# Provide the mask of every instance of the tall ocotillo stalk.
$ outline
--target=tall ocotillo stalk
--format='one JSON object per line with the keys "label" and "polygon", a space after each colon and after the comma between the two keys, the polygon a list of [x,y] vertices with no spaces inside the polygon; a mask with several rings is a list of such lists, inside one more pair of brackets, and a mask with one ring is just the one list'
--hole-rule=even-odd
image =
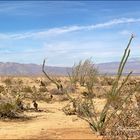
{"label": "tall ocotillo stalk", "polygon": [[[122,110],[123,106],[127,101],[130,96],[135,90],[135,88],[131,90],[131,91],[126,94],[125,98],[123,98],[121,102],[118,102],[118,107],[113,109],[112,113],[109,113],[110,108],[114,102],[115,101],[119,98],[121,98],[121,91],[125,84],[128,80],[129,76],[133,73],[131,72],[129,73],[121,84],[119,84],[120,80],[121,76],[122,78],[122,73],[126,64],[127,61],[130,54],[130,47],[129,49],[132,39],[135,37],[132,35],[126,48],[121,61],[119,66],[117,76],[113,84],[111,89],[107,94],[107,101],[104,107],[99,116],[99,117],[96,118],[96,115],[94,119],[92,117],[88,117],[88,119],[84,118],[83,119],[87,121],[90,125],[90,126],[93,130],[97,132],[101,135],[105,132],[106,127],[109,123],[109,120],[116,114],[118,110]],[[85,116],[88,116],[87,112],[83,108],[83,114],[84,112]],[[92,103],[92,100],[91,101]]]}
{"label": "tall ocotillo stalk", "polygon": [[114,110],[112,114],[107,118],[109,119],[106,119],[107,113],[109,109],[109,107],[114,100],[119,96],[120,96],[120,92],[123,87],[128,80],[128,79],[132,73],[132,71],[127,75],[125,79],[121,84],[119,87],[119,82],[122,75],[123,69],[124,71],[124,66],[125,66],[127,61],[130,54],[130,45],[132,41],[133,37],[134,38],[133,34],[132,34],[127,46],[124,53],[118,69],[117,76],[117,77],[113,84],[111,89],[108,93],[107,102],[102,111],[100,116],[100,120],[98,124],[99,127],[100,125],[100,129],[104,127],[105,127],[105,126],[110,119],[117,111],[117,110],[121,109],[122,105],[126,102],[128,98],[132,93],[133,91],[126,96],[122,103],[120,103],[118,108]]}
{"label": "tall ocotillo stalk", "polygon": [[46,63],[45,59],[44,59],[42,67],[42,71],[48,79],[49,80],[56,85],[58,89],[62,91],[63,89],[63,87],[61,83],[59,82],[58,82],[49,76],[49,75],[45,70],[45,61]]}

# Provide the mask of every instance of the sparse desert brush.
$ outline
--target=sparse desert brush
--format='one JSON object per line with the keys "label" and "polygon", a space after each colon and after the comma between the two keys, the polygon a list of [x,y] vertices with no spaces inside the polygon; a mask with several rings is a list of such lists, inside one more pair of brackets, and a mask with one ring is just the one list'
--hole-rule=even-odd
{"label": "sparse desert brush", "polygon": [[93,113],[94,109],[92,103],[89,99],[86,99],[89,97],[76,97],[78,98],[73,98],[67,105],[62,108],[62,111],[67,115],[76,115],[81,118],[86,118],[93,117],[94,113],[94,111]]}
{"label": "sparse desert brush", "polygon": [[132,104],[128,101],[125,108],[124,107],[122,111],[118,111],[115,116],[111,118],[108,124],[104,138],[104,139],[108,138],[113,139],[140,139],[138,138],[140,135],[140,127],[139,129],[140,123],[140,118],[139,116],[138,109],[133,106],[133,104]]}
{"label": "sparse desert brush", "polygon": [[76,102],[72,101],[70,102],[65,106],[62,108],[62,111],[67,115],[76,115],[76,108],[75,103]]}
{"label": "sparse desert brush", "polygon": [[15,80],[15,82],[17,85],[22,86],[23,84],[23,80],[22,79],[19,79]]}
{"label": "sparse desert brush", "polygon": [[[127,61],[130,54],[130,50],[129,47],[133,38],[133,35],[132,35],[126,48],[123,56],[119,66],[117,75],[112,82],[111,89],[108,90],[106,94],[106,102],[102,110],[98,115],[96,112],[96,105],[95,107],[92,99],[89,95],[90,95],[90,93],[83,102],[87,104],[81,104],[80,111],[83,115],[78,116],[80,117],[88,122],[92,130],[96,132],[100,135],[105,135],[109,134],[106,132],[111,132],[112,128],[114,125],[115,124],[110,121],[118,118],[118,114],[119,115],[125,114],[127,105],[130,98],[135,91],[136,89],[136,87],[131,88],[124,93],[125,92],[121,92],[124,91],[125,85],[127,82],[132,72],[131,72],[125,77],[123,81],[121,80],[122,78],[122,74]],[[69,95],[68,95],[70,100],[72,101],[74,105],[73,107],[77,108],[77,104],[79,100],[81,102],[79,99],[78,101],[74,99]],[[125,119],[120,117],[119,120],[122,124],[123,121],[128,121]],[[117,125],[115,129],[116,131],[120,125]],[[130,134],[129,136],[128,134],[128,138],[131,138]],[[111,133],[112,136],[115,136],[113,135],[115,134]],[[88,96],[90,97],[88,98],[87,98]],[[91,114],[92,112],[93,116]],[[129,110],[128,113],[129,115]],[[109,126],[111,125],[112,127]]]}
{"label": "sparse desert brush", "polygon": [[[122,76],[122,73],[128,58],[130,54],[130,50],[129,47],[133,38],[133,36],[131,36],[131,37],[128,44],[127,48],[126,48],[123,56],[119,66],[118,71],[116,78],[113,83],[112,86],[111,90],[107,93],[107,101],[97,120],[98,121],[94,121],[91,117],[88,121],[92,129],[96,131],[101,135],[105,133],[107,128],[108,123],[109,125],[109,120],[115,116],[118,111],[123,111],[123,106],[127,101],[132,94],[134,93],[135,89],[129,90],[131,91],[125,94],[125,98],[122,99],[121,95],[121,91],[124,87],[124,86],[132,72],[129,73],[126,77],[124,81],[119,85],[120,80]],[[113,107],[112,111],[110,111],[111,107]]]}
{"label": "sparse desert brush", "polygon": [[51,93],[49,94],[56,95],[63,95],[64,93],[64,92],[55,88],[53,90],[52,88],[49,92]]}
{"label": "sparse desert brush", "polygon": [[9,96],[8,94],[6,95],[1,96],[0,101],[0,117],[9,118],[15,118],[19,117],[19,112],[20,114],[23,109],[23,105],[21,100],[19,96],[15,97]]}
{"label": "sparse desert brush", "polygon": [[93,83],[94,85],[96,80],[97,82],[97,76],[98,72],[96,67],[95,69],[94,63],[90,60],[92,59],[86,59],[85,61],[81,61],[76,65],[75,63],[74,66],[73,65],[72,70],[69,74],[68,72],[69,78],[72,84],[77,84],[75,83],[79,82],[81,86],[85,86],[86,85],[90,90],[93,85]]}
{"label": "sparse desert brush", "polygon": [[26,87],[22,87],[22,92],[28,93],[32,93],[33,91],[31,87],[29,86],[24,86]]}
{"label": "sparse desert brush", "polygon": [[136,98],[136,100],[139,112],[140,112],[140,93],[139,93],[135,96]]}
{"label": "sparse desert brush", "polygon": [[5,87],[1,85],[0,86],[0,93],[4,91],[5,89]]}
{"label": "sparse desert brush", "polygon": [[12,83],[12,78],[10,77],[3,80],[3,82],[7,85],[5,86],[10,86]]}
{"label": "sparse desert brush", "polygon": [[68,95],[62,94],[64,95],[60,95],[56,96],[58,95],[55,96],[55,100],[60,102],[67,101],[70,99],[66,96]]}
{"label": "sparse desert brush", "polygon": [[136,86],[136,90],[140,95],[140,83],[137,83]]}
{"label": "sparse desert brush", "polygon": [[111,86],[112,85],[114,81],[114,77],[110,77],[110,76],[105,75],[101,77],[100,84],[103,86]]}
{"label": "sparse desert brush", "polygon": [[48,92],[48,89],[45,87],[40,87],[39,90],[39,92]]}

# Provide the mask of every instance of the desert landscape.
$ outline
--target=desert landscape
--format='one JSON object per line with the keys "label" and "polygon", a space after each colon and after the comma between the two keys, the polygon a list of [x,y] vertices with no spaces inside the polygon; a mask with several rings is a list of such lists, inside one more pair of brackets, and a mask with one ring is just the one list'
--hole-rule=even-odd
{"label": "desert landscape", "polygon": [[[0,112],[1,116],[0,125],[1,125],[0,132],[0,139],[59,139],[101,139],[104,137],[97,134],[96,131],[92,131],[88,123],[76,115],[78,114],[74,112],[73,107],[66,95],[59,93],[57,93],[57,89],[54,84],[49,83],[45,82],[48,81],[43,77],[1,77],[1,101],[5,102],[5,107],[0,106]],[[98,78],[102,80],[99,85],[94,86],[94,96],[93,100],[97,113],[101,112],[105,104],[106,100],[105,93],[107,92],[104,90],[108,90],[112,83],[112,79],[115,77],[107,77],[107,82],[104,81],[103,77]],[[85,98],[86,88],[79,86],[81,85],[76,85],[69,94],[74,98]],[[11,108],[7,103],[13,105],[19,98],[22,102],[24,109],[19,109],[15,110],[15,108]],[[140,84],[140,77],[135,77],[133,76],[131,80],[127,82],[132,86],[136,84]],[[138,111],[137,101],[134,95],[132,101],[134,105],[134,109]],[[138,137],[140,133],[132,131],[130,137]],[[35,110],[32,101],[35,99],[38,105],[38,110]],[[64,83],[68,82],[68,77],[58,77]],[[128,127],[138,124],[137,120],[132,120],[132,124]],[[47,83],[47,86],[41,86],[40,81]],[[5,92],[2,87],[6,89],[10,89],[10,92]],[[135,118],[139,120],[139,115]],[[67,105],[67,108],[64,112],[64,109]],[[53,94],[53,98],[49,97]],[[36,90],[36,93],[34,90],[34,86]],[[124,121],[131,121],[130,117],[129,120]],[[133,130],[137,129],[132,127]],[[20,95],[20,97],[16,96]],[[137,113],[139,112],[134,112]]]}
{"label": "desert landscape", "polygon": [[50,0],[44,1],[12,1],[0,1],[0,139],[68,139],[119,140],[128,140],[133,139],[140,140],[140,49],[140,35],[139,31],[140,27],[140,1],[54,1]]}
{"label": "desert landscape", "polygon": [[113,76],[103,75],[99,75],[98,71],[91,60],[89,59],[80,62],[72,67],[72,71],[66,76],[50,76],[47,71],[45,65],[45,59],[42,66],[42,72],[44,76],[29,77],[15,76],[1,76],[0,83],[0,114],[1,118],[0,122],[1,126],[0,131],[0,139],[5,139],[74,139],[136,139],[140,138],[140,100],[140,76],[131,76],[132,72],[125,76],[122,73],[129,56],[130,50],[130,45],[133,38],[133,34],[130,39],[119,66],[117,75]]}
{"label": "desert landscape", "polygon": [[[95,137],[90,130],[88,124],[84,121],[79,118],[75,115],[73,115],[67,116],[62,110],[62,108],[68,104],[70,102],[63,96],[65,95],[53,95],[53,99],[50,99],[49,95],[50,95],[48,91],[46,94],[46,91],[41,92],[39,96],[43,96],[43,99],[39,99],[37,100],[38,106],[39,111],[34,110],[32,99],[31,90],[27,91],[26,90],[26,94],[31,95],[31,98],[28,97],[23,100],[22,99],[24,107],[25,106],[30,105],[28,109],[29,110],[24,110],[23,112],[19,112],[21,116],[18,118],[12,118],[12,120],[10,115],[10,118],[5,117],[1,119],[0,123],[2,127],[1,126],[0,133],[0,139],[34,139],[32,138],[39,139],[66,139],[68,138],[73,139],[77,139],[77,138],[81,139],[85,137],[86,139],[89,138],[95,138]],[[36,83],[39,79],[40,79],[44,81],[44,78],[36,77],[38,78],[22,77],[12,77],[8,78],[8,79],[12,79],[12,82],[17,81],[19,80],[24,82],[29,89],[32,89],[33,86],[35,86],[39,89],[40,82]],[[50,85],[48,89],[51,90],[51,87],[53,90],[54,85]],[[3,77],[3,79],[7,79],[6,77]],[[27,85],[31,85],[32,86],[27,86]],[[42,88],[43,91],[43,88],[46,90],[44,87]],[[21,85],[20,88],[22,88]],[[17,87],[14,88],[17,89]],[[43,94],[45,95],[40,95]]]}

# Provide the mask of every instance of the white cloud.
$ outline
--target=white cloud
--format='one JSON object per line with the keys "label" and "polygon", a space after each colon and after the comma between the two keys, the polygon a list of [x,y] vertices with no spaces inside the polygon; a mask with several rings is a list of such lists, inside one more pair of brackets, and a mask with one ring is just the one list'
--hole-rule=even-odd
{"label": "white cloud", "polygon": [[67,26],[63,27],[53,28],[46,30],[46,29],[42,31],[36,31],[20,33],[16,34],[12,34],[8,33],[9,34],[0,33],[0,39],[15,39],[15,40],[31,38],[38,39],[55,36],[62,34],[63,34],[71,32],[91,30],[95,30],[96,29],[110,27],[116,25],[122,24],[133,23],[140,22],[140,18],[121,18],[119,19],[113,19],[113,20],[102,23],[90,25],[84,26]]}
{"label": "white cloud", "polygon": [[131,35],[132,33],[132,32],[127,30],[123,30],[119,32],[121,35]]}

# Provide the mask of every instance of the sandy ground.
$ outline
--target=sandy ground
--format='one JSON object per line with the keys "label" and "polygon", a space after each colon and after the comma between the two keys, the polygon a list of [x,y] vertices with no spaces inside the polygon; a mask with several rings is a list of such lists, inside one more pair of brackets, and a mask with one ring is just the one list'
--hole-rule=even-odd
{"label": "sandy ground", "polygon": [[1,120],[0,123],[0,139],[95,139],[99,138],[91,131],[87,123],[76,116],[77,115],[66,116],[61,109],[66,103],[67,102],[56,102],[52,104],[49,104],[42,102],[39,103],[39,108],[43,110],[42,112],[25,112],[23,113],[31,117],[31,119],[27,120]]}
{"label": "sandy ground", "polygon": [[[62,106],[63,108],[68,102],[69,101],[64,101],[58,102],[58,99],[56,102],[50,103],[42,102],[38,102],[39,108],[39,109],[43,110],[42,112],[38,112],[32,111],[28,112],[24,112],[25,116],[27,116],[31,119],[25,120],[21,120],[16,119],[12,120],[0,120],[0,139],[99,139],[103,138],[94,134],[89,127],[88,123],[81,119],[76,116],[77,115],[66,116],[62,110]],[[95,100],[94,98],[94,103],[96,107],[96,111],[97,113],[101,111],[106,101],[105,99],[96,98]],[[39,89],[40,82],[37,81],[35,84],[36,79],[23,77],[22,80],[23,80],[25,85],[35,86]],[[77,93],[78,95],[84,91],[86,90],[82,87],[78,87]],[[50,84],[49,86],[49,90],[53,89],[54,85]],[[0,77],[0,85],[3,85],[2,79]],[[100,94],[100,90],[98,87],[97,92],[99,96]],[[101,97],[103,93],[103,91],[102,90],[101,93]],[[110,88],[107,85],[106,89]],[[78,96],[76,94],[72,94],[74,95]]]}

